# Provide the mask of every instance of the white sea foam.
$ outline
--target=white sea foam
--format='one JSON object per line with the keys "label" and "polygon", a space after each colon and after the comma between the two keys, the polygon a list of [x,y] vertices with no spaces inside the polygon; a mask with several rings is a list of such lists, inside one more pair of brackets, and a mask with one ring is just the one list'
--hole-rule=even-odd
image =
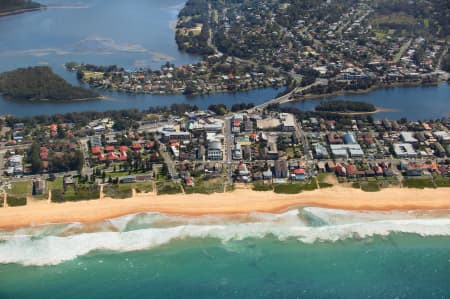
{"label": "white sea foam", "polygon": [[[218,216],[193,217],[171,216],[155,213],[148,213],[131,215],[107,221],[94,227],[88,227],[82,224],[55,225],[51,227],[40,227],[31,229],[0,233],[0,263],[16,263],[24,265],[55,265],[95,251],[105,250],[123,252],[147,249],[163,245],[175,240],[194,238],[216,238],[226,243],[231,240],[241,240],[247,238],[262,238],[271,234],[280,240],[295,239],[307,243],[322,241],[333,242],[350,238],[365,238],[377,235],[385,236],[393,232],[412,233],[424,236],[450,236],[450,217],[427,219],[419,219],[407,213],[396,213],[350,212],[327,209],[305,208],[300,212],[296,210],[281,214],[270,214],[256,213],[238,216]],[[310,226],[305,218],[305,213],[321,220],[324,226]]]}

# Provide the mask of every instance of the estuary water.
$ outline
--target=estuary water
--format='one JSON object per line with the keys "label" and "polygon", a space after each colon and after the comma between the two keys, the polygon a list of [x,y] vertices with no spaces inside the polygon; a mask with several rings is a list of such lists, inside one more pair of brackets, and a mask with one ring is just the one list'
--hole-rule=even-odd
{"label": "estuary water", "polygon": [[187,217],[150,213],[137,214],[89,225],[75,223],[35,227],[0,233],[0,298],[263,298],[450,298],[450,218],[430,212],[353,212],[315,208],[302,208],[278,215],[256,213],[247,215]]}
{"label": "estuary water", "polygon": [[[185,5],[183,0],[41,0],[50,7],[46,10],[10,16],[0,18],[0,72],[33,65],[48,65],[72,84],[79,85],[74,73],[67,72],[63,67],[64,63],[71,61],[104,65],[115,64],[130,70],[141,67],[158,68],[168,60],[177,65],[196,62],[201,58],[178,51],[174,36],[173,24],[176,20],[178,12]],[[101,111],[132,108],[143,109],[153,106],[187,102],[205,108],[212,104],[224,103],[230,106],[235,103],[244,102],[262,103],[275,97],[281,90],[267,88],[235,94],[218,94],[188,98],[182,95],[165,96],[124,94],[99,91],[110,100],[70,103],[20,103],[4,99],[0,95],[0,114],[11,114],[19,116],[27,116],[92,110]],[[379,107],[397,109],[397,112],[377,114],[376,117],[420,119],[437,118],[449,116],[450,108],[450,88],[447,83],[435,87],[418,87],[383,89],[366,94],[342,96],[336,98],[371,102]],[[291,105],[306,110],[313,109],[319,100],[314,100]]]}
{"label": "estuary water", "polygon": [[369,93],[340,95],[331,97],[327,97],[286,104],[291,107],[295,107],[304,111],[313,110],[317,104],[323,101],[343,100],[367,102],[371,103],[377,107],[388,110],[388,112],[381,112],[374,115],[378,118],[399,119],[403,117],[412,120],[424,120],[435,119],[445,117],[450,117],[450,86],[447,82],[434,86],[395,87],[378,89]]}
{"label": "estuary water", "polygon": [[[74,73],[67,72],[63,67],[64,63],[71,61],[106,65],[115,64],[130,70],[142,67],[158,68],[168,61],[177,65],[196,62],[201,58],[178,51],[173,24],[176,20],[179,11],[184,5],[184,0],[79,0],[75,1],[55,0],[40,1],[50,7],[46,10],[33,12],[0,18],[0,72],[35,65],[49,65],[60,75],[73,84],[80,85]],[[163,96],[151,95],[138,95],[100,91],[109,100],[68,103],[35,103],[10,101],[0,96],[0,114],[10,114],[20,116],[85,111],[100,111],[135,108],[142,109],[154,106],[186,102],[205,108],[212,104],[224,103],[230,106],[235,103],[248,102],[259,104],[276,96],[281,90],[267,88],[234,94],[220,94],[191,97],[180,95]]]}

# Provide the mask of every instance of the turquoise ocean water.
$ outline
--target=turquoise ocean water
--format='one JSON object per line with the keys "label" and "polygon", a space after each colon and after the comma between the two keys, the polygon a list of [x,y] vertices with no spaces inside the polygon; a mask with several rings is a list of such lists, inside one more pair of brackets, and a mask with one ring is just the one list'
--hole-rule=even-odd
{"label": "turquoise ocean water", "polygon": [[279,215],[257,214],[234,216],[177,217],[152,213],[132,215],[92,225],[71,224],[43,226],[0,233],[0,298],[260,298],[450,298],[450,218],[446,215],[435,216],[431,212],[411,213],[395,213],[351,212],[312,208],[305,208]]}

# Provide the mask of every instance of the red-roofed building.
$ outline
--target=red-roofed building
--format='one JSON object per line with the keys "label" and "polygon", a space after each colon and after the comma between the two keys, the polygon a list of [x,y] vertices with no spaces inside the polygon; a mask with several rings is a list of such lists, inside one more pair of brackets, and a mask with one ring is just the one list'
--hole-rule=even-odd
{"label": "red-roofed building", "polygon": [[127,152],[125,151],[126,152],[121,152],[119,157],[118,160],[121,161],[126,161],[127,159]]}
{"label": "red-roofed building", "polygon": [[48,160],[48,152],[40,152],[40,156],[41,160]]}
{"label": "red-roofed building", "polygon": [[121,146],[120,145],[119,150],[121,153],[125,152],[125,154],[128,150],[128,146]]}
{"label": "red-roofed building", "polygon": [[110,152],[114,152],[115,148],[114,146],[106,146],[105,148],[105,152],[109,153]]}
{"label": "red-roofed building", "polygon": [[111,161],[115,161],[119,159],[119,158],[117,154],[113,152],[109,152],[107,155],[107,160]]}
{"label": "red-roofed building", "polygon": [[364,142],[367,143],[374,143],[374,138],[368,135],[365,135],[364,138]]}
{"label": "red-roofed building", "polygon": [[91,151],[93,155],[100,155],[102,152],[102,148],[99,146],[93,146],[92,148],[91,146]]}
{"label": "red-roofed building", "polygon": [[137,143],[133,143],[132,145],[132,149],[135,150],[141,150],[142,148],[141,144]]}
{"label": "red-roofed building", "polygon": [[57,131],[58,127],[56,124],[52,124],[51,126],[50,124],[50,135],[53,137],[57,135]]}
{"label": "red-roofed building", "polygon": [[174,140],[172,141],[170,141],[169,145],[172,146],[176,147],[180,147],[180,145],[178,141]]}
{"label": "red-roofed building", "polygon": [[297,168],[299,169],[294,169],[294,174],[299,175],[297,174],[301,174],[305,175],[306,174],[306,170],[305,169]]}
{"label": "red-roofed building", "polygon": [[194,186],[194,182],[192,177],[191,176],[187,176],[189,177],[186,177],[185,182],[186,186],[190,186],[192,187]]}
{"label": "red-roofed building", "polygon": [[345,166],[346,172],[348,177],[351,178],[356,176],[357,172],[357,170],[355,166],[351,164],[349,164]]}
{"label": "red-roofed building", "polygon": [[347,172],[345,167],[339,164],[337,164],[335,168],[335,170],[338,176],[345,177],[347,176]]}
{"label": "red-roofed building", "polygon": [[155,147],[155,142],[151,141],[148,141],[145,145],[145,147],[147,150],[152,149]]}
{"label": "red-roofed building", "polygon": [[381,176],[383,176],[383,168],[377,165],[374,167],[374,170],[376,174],[376,175]]}
{"label": "red-roofed building", "polygon": [[302,181],[304,181],[306,178],[306,170],[301,168],[296,168],[298,169],[294,169],[294,176],[295,180]]}

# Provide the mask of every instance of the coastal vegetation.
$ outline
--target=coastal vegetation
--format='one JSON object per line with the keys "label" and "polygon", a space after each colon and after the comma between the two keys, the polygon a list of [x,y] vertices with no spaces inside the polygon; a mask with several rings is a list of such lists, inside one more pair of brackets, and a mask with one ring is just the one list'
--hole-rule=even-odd
{"label": "coastal vegetation", "polygon": [[258,182],[255,182],[253,185],[252,190],[257,191],[265,192],[266,191],[272,191],[273,189],[273,188],[272,184],[266,184]]}
{"label": "coastal vegetation", "polygon": [[325,112],[372,112],[376,111],[376,107],[372,104],[364,102],[346,101],[324,101],[317,105],[315,108],[316,111]]}
{"label": "coastal vegetation", "polygon": [[317,189],[317,180],[314,178],[305,183],[299,183],[279,184],[275,184],[274,187],[274,192],[280,194],[297,194],[303,191],[312,191]]}
{"label": "coastal vegetation", "polygon": [[433,179],[431,178],[405,178],[402,183],[404,188],[416,188],[420,189],[429,188],[436,188],[433,182]]}
{"label": "coastal vegetation", "polygon": [[443,58],[442,65],[442,69],[447,72],[450,72],[450,54],[448,54]]}
{"label": "coastal vegetation", "polygon": [[361,190],[365,191],[366,192],[377,192],[381,190],[379,185],[377,181],[368,181],[366,182],[360,182]]}
{"label": "coastal vegetation", "polygon": [[182,192],[181,185],[178,183],[168,181],[164,181],[162,182],[158,182],[157,185],[157,194],[160,195],[178,194]]}
{"label": "coastal vegetation", "polygon": [[6,97],[15,100],[25,100],[30,101],[37,100],[60,101],[65,101],[87,99],[96,99],[100,96],[97,92],[73,86],[66,82],[63,78],[56,74],[48,66],[40,66],[36,67],[21,68],[0,74],[0,93]]}
{"label": "coastal vegetation", "polygon": [[16,11],[32,9],[37,9],[42,7],[42,5],[36,2],[28,0],[4,0],[0,1],[0,14],[7,13],[12,13]]}
{"label": "coastal vegetation", "polygon": [[210,55],[215,53],[214,49],[209,44],[211,32],[209,22],[209,8],[207,0],[189,0],[180,12],[178,17],[179,17],[176,28],[176,34],[175,39],[180,50],[193,54],[202,55]]}
{"label": "coastal vegetation", "polygon": [[[67,146],[61,144],[60,148],[64,151],[54,152],[49,152],[45,151],[45,155],[47,155],[46,160],[48,164],[46,168],[50,172],[76,171],[80,172],[83,166],[83,155],[80,150],[76,150],[72,151],[67,149]],[[42,158],[41,158],[44,153],[39,144],[37,142],[33,143],[28,152],[27,158],[27,162],[31,165],[30,169],[32,174],[37,174],[42,172],[44,168]]]}
{"label": "coastal vegetation", "polygon": [[222,180],[218,179],[212,179],[208,180],[202,179],[198,179],[197,181],[196,179],[194,186],[186,186],[185,185],[184,190],[186,194],[191,194],[195,193],[200,194],[204,194],[223,193],[224,191],[224,183]]}
{"label": "coastal vegetation", "polygon": [[23,206],[27,204],[27,198],[24,196],[13,196],[7,195],[7,202],[8,206],[13,207],[19,206]]}
{"label": "coastal vegetation", "polygon": [[129,184],[112,184],[114,185],[109,184],[111,185],[106,185],[103,190],[105,196],[110,197],[116,199],[121,199],[130,198],[132,195],[132,186]]}
{"label": "coastal vegetation", "polygon": [[97,186],[91,185],[87,186],[83,185],[78,186],[77,185],[68,187],[64,189],[56,189],[52,190],[52,194],[51,201],[56,203],[81,201],[88,200],[96,200],[100,198],[100,190]]}

